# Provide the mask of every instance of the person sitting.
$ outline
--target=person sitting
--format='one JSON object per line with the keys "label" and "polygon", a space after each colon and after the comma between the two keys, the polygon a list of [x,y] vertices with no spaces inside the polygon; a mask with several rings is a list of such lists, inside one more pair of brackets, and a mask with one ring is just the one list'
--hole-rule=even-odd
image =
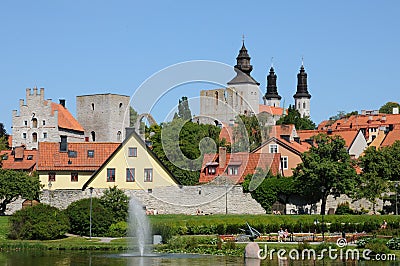
{"label": "person sitting", "polygon": [[387,224],[386,220],[383,220],[383,222],[381,226],[381,229],[386,229],[387,225]]}
{"label": "person sitting", "polygon": [[278,242],[283,242],[284,234],[284,232],[282,228],[280,228],[280,230],[278,232]]}
{"label": "person sitting", "polygon": [[289,235],[288,231],[286,228],[283,234],[284,238],[284,241],[286,242]]}

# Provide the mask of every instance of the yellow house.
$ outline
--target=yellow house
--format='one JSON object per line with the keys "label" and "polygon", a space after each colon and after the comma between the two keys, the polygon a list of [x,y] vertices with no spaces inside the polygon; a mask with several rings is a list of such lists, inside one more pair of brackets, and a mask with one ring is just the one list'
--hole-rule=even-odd
{"label": "yellow house", "polygon": [[144,141],[133,130],[127,137],[102,165],[90,178],[83,186],[82,191],[89,187],[98,188],[107,188],[115,186],[121,189],[146,190],[150,192],[153,188],[171,186],[178,186],[179,183],[155,155],[146,145]]}
{"label": "yellow house", "polygon": [[43,189],[59,190],[60,189],[81,189],[83,185],[87,182],[92,175],[116,149],[121,144],[119,143],[74,142],[63,145],[57,142],[39,142],[37,164],[37,170],[41,184],[44,185]]}

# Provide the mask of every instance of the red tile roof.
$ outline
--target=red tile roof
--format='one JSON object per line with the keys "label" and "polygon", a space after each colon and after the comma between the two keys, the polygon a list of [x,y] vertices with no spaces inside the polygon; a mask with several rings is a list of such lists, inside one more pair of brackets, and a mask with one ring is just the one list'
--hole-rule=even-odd
{"label": "red tile roof", "polygon": [[356,129],[365,128],[376,127],[400,124],[400,114],[377,114],[375,115],[353,115],[347,118],[343,118],[336,121],[331,125],[327,125],[325,121],[321,122],[318,128],[321,129],[329,129],[327,128],[336,129]]}
{"label": "red tile roof", "polygon": [[231,126],[224,124],[220,132],[219,138],[220,140],[225,139],[227,143],[233,143],[233,128]]}
{"label": "red tile roof", "polygon": [[12,147],[12,135],[9,135],[8,138],[8,147]]}
{"label": "red tile roof", "polygon": [[278,115],[281,116],[283,114],[284,110],[284,108],[271,106],[260,104],[259,107],[259,113],[264,112],[274,115]]}
{"label": "red tile roof", "polygon": [[[66,108],[59,104],[52,102],[51,101],[51,106],[52,110],[51,115],[54,115],[54,111],[58,111],[58,126],[61,128],[73,130],[78,131],[84,131],[84,129],[79,123]],[[49,101],[45,101],[44,104],[47,105]]]}
{"label": "red tile roof", "polygon": [[276,125],[271,127],[270,136],[270,137],[274,137],[281,138],[279,137],[283,135],[288,136],[292,136],[293,134],[294,129],[295,131],[295,126],[292,124],[288,125]]}
{"label": "red tile roof", "polygon": [[[23,153],[22,159],[18,159],[14,158],[14,154],[13,156],[11,150],[3,150],[5,151],[0,151],[0,156],[4,159],[1,161],[2,167],[3,169],[22,170],[27,171],[31,171],[35,169],[37,161],[37,157],[38,151],[36,150],[24,150]],[[29,161],[28,159],[29,156]]]}
{"label": "red tile roof", "polygon": [[[220,162],[219,154],[205,154],[204,157],[201,171],[199,181],[200,183],[204,183],[209,182],[213,180],[218,176],[222,175],[227,177],[236,183],[242,183],[246,175],[250,174],[254,174],[258,168],[266,170],[269,166],[273,174],[277,174],[279,170],[280,154],[260,153],[253,153],[242,152],[238,153],[226,153],[226,165],[224,166],[219,164]],[[238,175],[228,175],[226,171],[229,165],[233,166],[234,165],[239,166]],[[217,166],[216,173],[213,175],[208,174],[206,169],[210,164]]]}
{"label": "red tile roof", "polygon": [[[59,152],[60,143],[44,142],[39,142],[38,164],[37,169],[38,171],[61,170],[91,171],[96,171],[101,166],[120,144],[121,143],[104,143],[98,142],[68,143],[68,150],[72,151],[76,151],[76,158],[72,158],[68,156],[68,152]],[[94,150],[94,158],[88,157],[88,150]]]}
{"label": "red tile roof", "polygon": [[[358,129],[350,129],[346,130],[342,129],[343,130],[332,130],[331,136],[332,135],[337,135],[341,137],[345,140],[345,143],[346,147],[350,147],[352,144],[358,133]],[[298,130],[297,133],[300,138],[301,142],[312,137],[320,133],[328,134],[328,130]]]}
{"label": "red tile roof", "polygon": [[396,141],[400,141],[400,127],[398,126],[397,126],[391,131],[389,131],[382,143],[381,146],[381,147],[390,146]]}

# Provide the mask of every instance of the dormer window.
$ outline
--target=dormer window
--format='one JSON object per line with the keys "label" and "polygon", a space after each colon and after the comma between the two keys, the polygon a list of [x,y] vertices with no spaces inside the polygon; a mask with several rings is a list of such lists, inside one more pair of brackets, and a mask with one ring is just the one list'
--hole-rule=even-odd
{"label": "dormer window", "polygon": [[68,151],[68,157],[71,158],[76,158],[77,156],[77,151],[69,150]]}
{"label": "dormer window", "polygon": [[94,158],[94,150],[88,150],[87,154],[88,158]]}
{"label": "dormer window", "polygon": [[230,175],[238,175],[239,171],[239,166],[237,165],[229,165],[227,169],[227,174]]}
{"label": "dormer window", "polygon": [[211,175],[215,175],[216,173],[216,167],[214,166],[210,166],[206,169],[208,170],[208,174]]}

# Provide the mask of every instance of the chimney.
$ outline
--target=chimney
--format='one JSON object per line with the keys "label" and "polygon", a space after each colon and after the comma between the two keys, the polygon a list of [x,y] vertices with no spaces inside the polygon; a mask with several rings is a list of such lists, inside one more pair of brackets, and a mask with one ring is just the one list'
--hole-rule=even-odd
{"label": "chimney", "polygon": [[399,114],[399,107],[394,107],[392,113],[395,114]]}
{"label": "chimney", "polygon": [[127,138],[135,132],[135,128],[133,127],[126,127],[125,130],[125,138]]}
{"label": "chimney", "polygon": [[44,101],[44,88],[40,88],[40,95],[41,101]]}
{"label": "chimney", "polygon": [[221,168],[225,168],[226,164],[226,147],[219,147],[219,167]]}
{"label": "chimney", "polygon": [[327,134],[328,135],[332,135],[332,129],[328,129]]}
{"label": "chimney", "polygon": [[60,105],[62,105],[65,109],[65,105],[66,101],[65,99],[59,99],[59,101]]}
{"label": "chimney", "polygon": [[34,87],[33,90],[33,95],[36,96],[38,95],[38,91],[37,87]]}

